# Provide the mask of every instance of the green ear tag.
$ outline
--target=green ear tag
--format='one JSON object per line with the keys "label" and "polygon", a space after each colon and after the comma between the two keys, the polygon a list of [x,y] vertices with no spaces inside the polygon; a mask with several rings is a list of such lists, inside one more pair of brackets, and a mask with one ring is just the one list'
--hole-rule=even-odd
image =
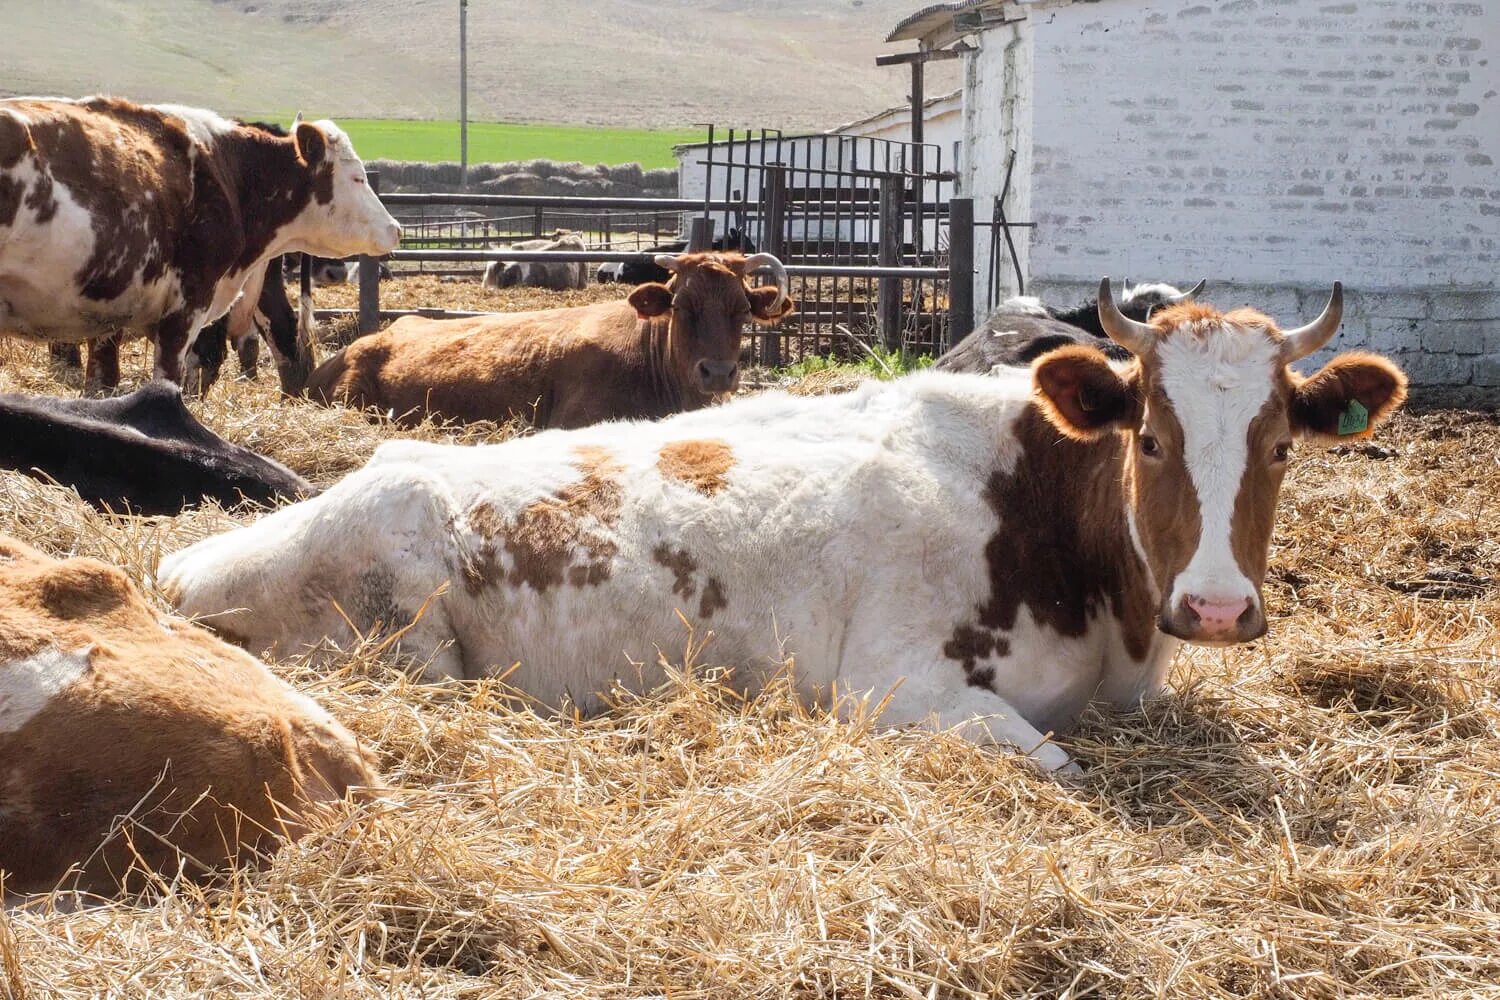
{"label": "green ear tag", "polygon": [[1369,424],[1369,417],[1368,410],[1356,399],[1350,399],[1345,410],[1340,415],[1337,431],[1338,436],[1346,436],[1360,433],[1366,430]]}

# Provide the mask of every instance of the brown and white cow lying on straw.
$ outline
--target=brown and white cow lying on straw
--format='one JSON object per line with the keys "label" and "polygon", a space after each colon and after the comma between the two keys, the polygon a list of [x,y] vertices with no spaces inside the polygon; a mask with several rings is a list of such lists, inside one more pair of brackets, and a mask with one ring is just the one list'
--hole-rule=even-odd
{"label": "brown and white cow lying on straw", "polygon": [[839,396],[800,398],[774,392],[654,423],[612,423],[476,448],[393,441],[329,492],[172,555],[161,564],[165,590],[179,606],[261,647],[293,651],[356,626],[408,622],[430,596],[446,589],[401,641],[438,675],[469,678],[520,663],[508,680],[548,703],[569,696],[590,710],[613,679],[639,682],[628,661],[652,661],[655,646],[681,633],[676,608],[714,634],[713,659],[740,667],[745,686],[791,653],[806,691],[892,692],[884,722],[959,725],[977,740],[1014,743],[1053,769],[1070,761],[1045,735],[1069,726],[1091,700],[1130,706],[1161,687],[1177,639],[1213,644],[1252,641],[1266,630],[1261,594],[1276,499],[1295,437],[1364,436],[1404,399],[1405,377],[1387,360],[1368,354],[1344,354],[1307,379],[1287,367],[1331,340],[1341,321],[1341,289],[1314,323],[1285,332],[1260,312],[1177,304],[1142,324],[1119,314],[1106,278],[1099,302],[1104,329],[1135,357],[1115,365],[1090,346],[1065,347],[1008,376],[925,372]]}
{"label": "brown and white cow lying on straw", "polygon": [[[743,327],[747,321],[774,323],[793,309],[783,265],[771,254],[705,253],[657,258],[673,275],[668,284],[642,283],[625,300],[578,307],[447,320],[410,316],[399,319],[385,331],[359,339],[321,365],[308,382],[308,395],[321,402],[375,408],[414,423],[427,413],[458,421],[525,419],[542,428],[575,428],[610,419],[653,418],[705,406],[736,386]],[[763,267],[775,276],[775,286],[751,288],[748,278]]]}
{"label": "brown and white cow lying on straw", "polygon": [[142,886],[143,871],[197,875],[300,833],[318,804],[342,798],[350,786],[378,783],[371,756],[323,709],[272,675],[259,661],[201,628],[158,615],[121,570],[90,559],[55,560],[13,539],[0,536],[0,877],[7,895],[48,891],[56,886],[103,894]]}

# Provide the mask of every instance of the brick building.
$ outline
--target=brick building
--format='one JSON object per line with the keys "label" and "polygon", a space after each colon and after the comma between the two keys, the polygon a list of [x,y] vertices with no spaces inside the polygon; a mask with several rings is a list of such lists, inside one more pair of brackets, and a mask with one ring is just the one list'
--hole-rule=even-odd
{"label": "brick building", "polygon": [[[963,0],[929,7],[905,19],[889,36],[929,49],[964,44],[964,128],[959,187],[976,198],[976,217],[988,218],[1010,148],[1018,153],[1007,209],[1010,218],[1039,224],[1015,234],[1029,291],[1065,301],[1087,294],[1103,274],[1188,282],[1206,275],[1216,304],[1258,304],[1287,322],[1315,316],[1335,278],[1350,292],[1338,349],[1365,346],[1399,358],[1414,379],[1414,402],[1494,405],[1500,402],[1500,17],[1494,4],[1448,0],[1208,0],[1166,3],[1126,0]],[[977,240],[979,274],[988,274],[988,240]]]}

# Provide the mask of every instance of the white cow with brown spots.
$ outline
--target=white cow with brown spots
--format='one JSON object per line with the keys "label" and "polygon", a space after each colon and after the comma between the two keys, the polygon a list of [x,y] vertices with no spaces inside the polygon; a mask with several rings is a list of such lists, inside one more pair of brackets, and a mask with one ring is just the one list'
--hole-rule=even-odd
{"label": "white cow with brown spots", "polygon": [[440,591],[402,643],[440,675],[469,678],[519,664],[508,680],[549,703],[568,697],[590,710],[613,679],[640,684],[633,662],[652,662],[656,645],[681,641],[677,610],[713,633],[712,659],[737,666],[747,688],[791,653],[806,693],[893,691],[883,722],[960,725],[977,740],[1015,743],[1050,768],[1069,764],[1045,734],[1066,728],[1092,699],[1129,706],[1161,687],[1177,639],[1213,643],[1253,640],[1266,630],[1261,592],[1277,494],[1294,437],[1363,436],[1404,399],[1405,377],[1386,360],[1367,354],[1344,355],[1307,380],[1287,368],[1331,339],[1341,320],[1341,291],[1313,324],[1285,333],[1260,312],[1178,304],[1143,324],[1121,316],[1105,280],[1100,311],[1106,331],[1135,356],[1115,365],[1090,346],[1063,347],[1010,377],[927,372],[838,396],[800,398],[774,392],[652,423],[623,421],[476,448],[394,441],[381,447],[368,465],[324,494],[166,558],[163,584],[179,606],[257,649],[275,644],[287,653],[356,627],[404,623]]}
{"label": "white cow with brown spots", "polygon": [[378,785],[372,758],[328,712],[272,675],[262,663],[203,629],[156,613],[120,569],[89,559],[56,560],[0,535],[0,879],[7,897],[64,887],[103,895],[142,887],[145,873],[201,875],[300,833],[320,803],[340,799],[352,785]]}

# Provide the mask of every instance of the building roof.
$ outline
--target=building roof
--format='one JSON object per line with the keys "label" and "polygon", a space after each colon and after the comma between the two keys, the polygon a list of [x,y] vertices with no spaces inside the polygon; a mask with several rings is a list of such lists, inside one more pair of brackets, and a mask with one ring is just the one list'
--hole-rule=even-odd
{"label": "building roof", "polygon": [[[870,124],[888,116],[899,116],[904,119],[910,116],[910,102],[905,102],[855,120],[847,122],[828,130],[830,134],[844,132],[851,129]],[[948,93],[928,98],[923,102],[924,116],[927,109],[962,96],[962,88]]]}
{"label": "building roof", "polygon": [[899,22],[886,38],[887,42],[924,39],[930,34],[950,24],[953,14],[976,8],[1000,6],[1006,0],[953,0],[949,2],[932,4],[910,15]]}
{"label": "building roof", "polygon": [[[954,23],[956,17],[964,15],[984,15],[992,12],[996,20],[1013,21],[1026,17],[1026,8],[1050,0],[951,0],[925,7],[903,19],[887,36],[886,41],[916,40],[923,49],[938,48],[949,44],[966,34],[983,29],[974,25],[957,28]],[[1064,3],[1072,0],[1052,0]]]}

